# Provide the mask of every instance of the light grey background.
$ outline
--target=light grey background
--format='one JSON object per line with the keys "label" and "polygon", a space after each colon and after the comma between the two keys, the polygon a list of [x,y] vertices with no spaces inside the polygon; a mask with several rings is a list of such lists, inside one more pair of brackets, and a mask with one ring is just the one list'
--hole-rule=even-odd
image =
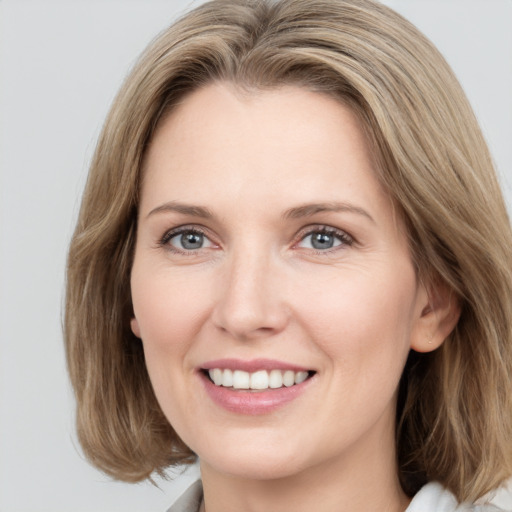
{"label": "light grey background", "polygon": [[[80,455],[73,429],[73,401],[65,370],[61,330],[61,310],[66,250],[76,214],[89,160],[109,105],[132,62],[148,42],[191,4],[186,0],[0,0],[1,125],[0,140],[0,512],[31,511],[164,511],[194,477],[194,473],[170,483],[161,482],[161,491],[148,484],[131,485],[112,482],[87,464]],[[389,4],[419,26],[441,49],[461,80],[481,122],[502,178],[509,206],[512,202],[512,0],[387,0]],[[500,501],[512,509],[512,498],[502,493]]]}

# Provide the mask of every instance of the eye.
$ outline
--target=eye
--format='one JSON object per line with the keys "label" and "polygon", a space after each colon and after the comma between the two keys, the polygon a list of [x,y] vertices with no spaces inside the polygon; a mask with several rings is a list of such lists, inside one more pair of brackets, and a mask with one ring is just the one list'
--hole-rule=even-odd
{"label": "eye", "polygon": [[334,228],[324,227],[307,232],[301,239],[297,246],[301,248],[312,249],[319,251],[324,251],[335,248],[342,245],[350,245],[353,243],[353,239],[347,234]]}
{"label": "eye", "polygon": [[196,229],[187,228],[177,231],[173,231],[166,234],[161,241],[162,245],[172,246],[170,247],[178,252],[187,252],[200,250],[206,248],[213,247],[213,244],[204,233]]}

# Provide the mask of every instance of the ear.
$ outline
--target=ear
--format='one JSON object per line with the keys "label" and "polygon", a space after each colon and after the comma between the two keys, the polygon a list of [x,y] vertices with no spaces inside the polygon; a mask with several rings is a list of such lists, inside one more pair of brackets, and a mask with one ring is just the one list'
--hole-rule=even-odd
{"label": "ear", "polygon": [[419,312],[411,336],[411,348],[418,352],[430,352],[440,347],[445,340],[454,329],[460,317],[461,310],[459,301],[454,292],[444,283],[437,279],[427,287],[422,285],[421,289],[418,296],[418,308]]}
{"label": "ear", "polygon": [[140,330],[138,322],[136,318],[134,316],[130,321],[130,326],[133,333],[136,337],[141,338]]}

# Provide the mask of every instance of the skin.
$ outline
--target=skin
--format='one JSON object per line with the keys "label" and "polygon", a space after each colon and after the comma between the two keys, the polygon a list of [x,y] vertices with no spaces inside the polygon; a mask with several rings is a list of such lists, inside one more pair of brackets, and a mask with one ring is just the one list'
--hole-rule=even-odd
{"label": "skin", "polygon": [[[439,347],[458,317],[444,290],[427,290],[417,279],[406,240],[405,228],[391,201],[375,177],[375,162],[356,117],[349,108],[327,96],[290,86],[263,92],[242,93],[229,83],[213,83],[191,94],[160,125],[146,155],[134,262],[131,280],[134,314],[131,324],[133,332],[142,339],[149,374],[163,412],[184,441],[200,456],[207,512],[234,511],[404,511],[409,502],[398,484],[394,437],[397,386],[410,348],[427,352]],[[221,358],[272,358],[316,371],[303,394],[273,412],[254,416],[227,411],[209,399],[198,373],[202,363]],[[186,251],[179,236],[161,238],[179,226],[200,229],[205,235],[202,248]],[[336,229],[331,249],[314,249],[310,235],[326,226]],[[210,217],[197,216],[197,211],[179,211],[163,206],[175,202],[209,209]],[[309,204],[343,204],[343,209],[295,210],[295,216],[284,212]]]}

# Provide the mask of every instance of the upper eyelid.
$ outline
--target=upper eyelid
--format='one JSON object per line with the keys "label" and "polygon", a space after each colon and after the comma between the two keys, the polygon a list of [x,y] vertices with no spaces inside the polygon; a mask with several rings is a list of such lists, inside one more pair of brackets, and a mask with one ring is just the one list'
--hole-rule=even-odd
{"label": "upper eyelid", "polygon": [[349,238],[355,242],[355,237],[347,231],[327,224],[317,224],[304,227],[297,233],[296,237],[301,240],[306,236],[313,234],[311,233],[319,232],[323,231],[330,234],[338,235]]}
{"label": "upper eyelid", "polygon": [[186,232],[194,232],[199,233],[210,239],[212,237],[209,235],[210,231],[206,227],[199,225],[183,225],[179,226],[166,230],[160,238],[161,241],[165,240],[169,240],[175,236],[179,235]]}

